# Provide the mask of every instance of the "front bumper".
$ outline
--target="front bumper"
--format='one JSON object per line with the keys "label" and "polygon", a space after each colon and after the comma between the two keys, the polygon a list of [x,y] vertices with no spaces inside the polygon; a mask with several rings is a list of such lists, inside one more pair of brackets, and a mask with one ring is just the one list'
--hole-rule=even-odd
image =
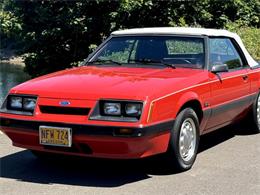
{"label": "front bumper", "polygon": [[[0,117],[0,129],[13,141],[13,145],[16,146],[29,149],[34,150],[73,155],[107,158],[131,159],[129,158],[141,158],[165,152],[167,151],[170,135],[170,129],[173,127],[174,121],[169,121],[150,126],[136,128],[130,127],[133,131],[132,135],[125,137],[115,136],[114,133],[117,129],[124,128],[129,128],[129,127],[103,126],[71,124],[69,123],[49,122],[26,120],[22,120]],[[72,128],[73,133],[72,142],[72,147],[68,148],[62,147],[45,146],[39,144],[39,126],[42,125],[47,126],[66,127]]]}

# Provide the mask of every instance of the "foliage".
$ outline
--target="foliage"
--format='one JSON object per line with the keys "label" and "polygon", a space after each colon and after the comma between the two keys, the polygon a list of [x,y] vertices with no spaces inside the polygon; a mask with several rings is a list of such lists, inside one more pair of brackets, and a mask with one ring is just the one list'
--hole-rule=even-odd
{"label": "foliage", "polygon": [[10,37],[15,33],[16,33],[21,30],[21,25],[18,20],[18,19],[12,12],[8,11],[9,12],[0,11],[0,24],[1,32],[8,37]]}
{"label": "foliage", "polygon": [[[162,26],[194,26],[212,28],[230,28],[232,23],[239,24],[239,26],[232,29],[241,34],[250,51],[255,57],[259,59],[259,44],[255,46],[259,42],[259,38],[260,18],[260,4],[259,0],[227,0],[224,2],[219,0],[181,1],[124,0],[115,1],[111,0],[104,1],[100,0],[86,1],[51,1],[35,0],[25,1],[13,0],[15,1],[1,0],[2,10],[0,13],[1,29],[1,39],[16,39],[19,44],[23,46],[20,52],[25,55],[26,70],[31,76],[36,76],[77,65],[79,61],[83,60],[96,46],[114,30],[128,28]],[[240,33],[240,28],[246,32]],[[1,43],[1,47],[5,46]]]}
{"label": "foliage", "polygon": [[1,48],[7,47],[7,43],[11,43],[16,40],[19,36],[21,32],[22,28],[21,27],[21,22],[17,16],[15,16],[13,12],[9,11],[4,11],[4,5],[8,4],[7,3],[3,3],[2,8],[0,11],[0,30],[1,44]]}
{"label": "foliage", "polygon": [[240,36],[248,51],[257,61],[260,61],[260,28],[256,28],[252,27],[243,26],[243,23],[239,22],[235,23],[228,23],[226,26],[227,29],[236,33]]}
{"label": "foliage", "polygon": [[237,29],[237,32],[241,37],[245,45],[249,52],[256,60],[260,61],[260,29],[258,28],[240,27],[242,28]]}
{"label": "foliage", "polygon": [[[70,1],[66,2],[58,1],[53,2],[51,1],[13,1],[15,8],[13,11],[19,18],[22,22],[23,33],[22,37],[25,43],[22,52],[26,53],[25,60],[26,67],[25,69],[32,77],[67,68],[86,57],[89,52],[89,46],[92,44],[99,44],[102,40],[105,34],[109,34],[109,27],[110,23],[108,15],[110,14],[110,10],[113,6],[114,2],[108,5],[108,2],[101,2],[91,1],[87,3]],[[98,13],[99,17],[95,17]]]}

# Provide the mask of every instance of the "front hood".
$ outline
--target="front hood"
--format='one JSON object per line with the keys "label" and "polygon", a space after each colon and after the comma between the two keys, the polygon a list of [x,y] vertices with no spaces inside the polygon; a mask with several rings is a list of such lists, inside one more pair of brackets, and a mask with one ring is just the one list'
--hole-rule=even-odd
{"label": "front hood", "polygon": [[202,78],[206,71],[202,70],[196,70],[179,68],[175,69],[167,68],[143,68],[123,67],[87,66],[85,67],[74,68],[57,72],[31,80],[19,85],[11,90],[11,93],[30,94],[38,95],[41,97],[56,98],[79,99],[97,99],[101,98],[137,99],[143,100],[147,98],[147,96],[159,96],[163,93],[171,92],[176,88],[177,91],[179,87],[183,87],[184,80],[189,80],[190,84],[199,78]]}

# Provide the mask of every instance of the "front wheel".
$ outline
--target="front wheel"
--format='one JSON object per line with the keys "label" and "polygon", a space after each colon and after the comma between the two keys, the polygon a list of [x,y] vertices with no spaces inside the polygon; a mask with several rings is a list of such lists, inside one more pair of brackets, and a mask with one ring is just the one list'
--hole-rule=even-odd
{"label": "front wheel", "polygon": [[198,149],[199,141],[199,123],[198,118],[194,110],[190,108],[186,108],[180,112],[176,118],[176,120],[173,128],[171,131],[171,137],[167,154],[168,158],[168,163],[170,162],[171,166],[173,166],[179,171],[184,171],[190,169],[194,163],[196,158]]}

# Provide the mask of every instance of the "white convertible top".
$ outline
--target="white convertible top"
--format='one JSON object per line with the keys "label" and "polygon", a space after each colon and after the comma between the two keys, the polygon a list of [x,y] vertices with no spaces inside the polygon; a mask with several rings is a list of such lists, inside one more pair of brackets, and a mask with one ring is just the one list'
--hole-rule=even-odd
{"label": "white convertible top", "polygon": [[112,35],[144,35],[142,34],[149,35],[156,35],[160,34],[165,35],[195,35],[199,36],[203,35],[210,36],[216,36],[227,37],[235,39],[237,43],[238,43],[244,54],[246,58],[248,63],[251,67],[255,66],[259,65],[258,64],[251,56],[248,52],[239,36],[235,33],[226,30],[212,29],[200,28],[180,27],[159,27],[157,28],[138,28],[122,30],[112,32]]}

